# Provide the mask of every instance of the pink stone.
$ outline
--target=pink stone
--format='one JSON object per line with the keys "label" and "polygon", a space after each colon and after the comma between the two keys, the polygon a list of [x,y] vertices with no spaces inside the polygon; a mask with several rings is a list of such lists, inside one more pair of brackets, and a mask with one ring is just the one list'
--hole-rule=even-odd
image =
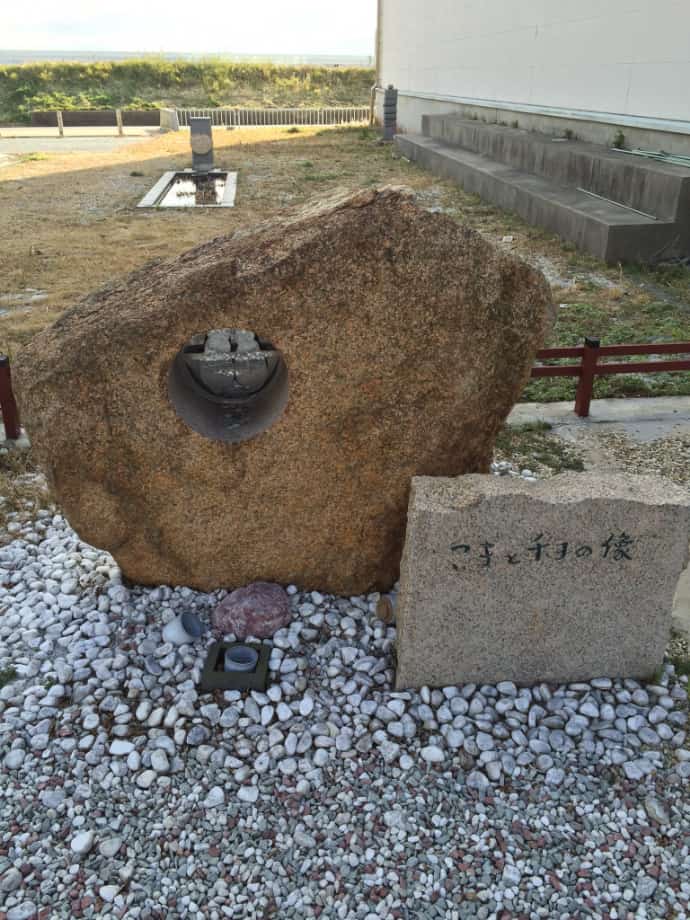
{"label": "pink stone", "polygon": [[214,629],[220,634],[225,635],[232,632],[240,641],[251,635],[260,638],[269,638],[279,629],[287,625],[291,619],[288,595],[283,588],[276,584],[265,582],[255,582],[233,591],[213,610],[212,619]]}

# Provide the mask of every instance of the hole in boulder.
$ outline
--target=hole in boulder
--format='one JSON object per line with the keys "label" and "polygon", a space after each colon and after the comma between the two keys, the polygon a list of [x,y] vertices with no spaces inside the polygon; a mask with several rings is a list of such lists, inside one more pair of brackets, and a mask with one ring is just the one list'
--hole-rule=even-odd
{"label": "hole in boulder", "polygon": [[271,343],[248,330],[236,329],[218,329],[193,336],[176,355],[169,372],[168,385],[169,397],[178,415],[196,432],[210,439],[236,443],[252,438],[269,428],[282,414],[288,399],[288,371],[282,355]]}

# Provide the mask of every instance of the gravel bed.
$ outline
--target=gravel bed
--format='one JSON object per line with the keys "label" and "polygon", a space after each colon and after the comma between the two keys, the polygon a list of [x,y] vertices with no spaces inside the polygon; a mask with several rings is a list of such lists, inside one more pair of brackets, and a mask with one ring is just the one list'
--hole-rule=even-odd
{"label": "gravel bed", "polygon": [[601,442],[616,463],[623,469],[638,474],[663,476],[679,484],[690,484],[690,435],[674,435],[646,442],[639,442],[619,432],[609,432],[599,436]]}
{"label": "gravel bed", "polygon": [[690,898],[690,818],[687,680],[667,665],[651,685],[603,678],[566,686],[468,685],[416,692],[392,692],[395,629],[374,617],[378,594],[344,599],[289,587],[294,620],[272,638],[271,683],[266,694],[232,692],[198,695],[196,686],[211,636],[193,646],[174,647],[162,641],[161,627],[182,610],[194,610],[205,622],[225,592],[205,594],[186,588],[125,586],[111,556],[82,543],[54,508],[9,519],[13,541],[0,549],[0,668],[17,671],[0,691],[0,919],[89,917],[379,918],[632,918],[687,917]]}

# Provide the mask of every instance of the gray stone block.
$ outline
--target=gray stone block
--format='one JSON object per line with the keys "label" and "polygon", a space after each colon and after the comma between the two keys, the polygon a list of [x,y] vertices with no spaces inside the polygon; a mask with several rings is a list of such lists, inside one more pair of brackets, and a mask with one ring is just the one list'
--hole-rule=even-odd
{"label": "gray stone block", "polygon": [[660,665],[669,636],[673,599],[680,574],[687,563],[690,526],[690,494],[662,478],[578,473],[539,482],[471,474],[454,479],[421,477],[413,478],[397,612],[398,633],[396,687],[443,686],[467,682],[490,683],[506,680],[521,684],[586,680],[601,676],[650,678]]}
{"label": "gray stone block", "polygon": [[[648,162],[638,163],[592,145],[572,143],[559,144],[521,131],[470,124],[454,119],[425,119],[425,129],[437,136],[399,135],[395,141],[402,154],[438,176],[450,179],[466,190],[505,210],[513,211],[530,224],[542,226],[606,262],[646,262],[690,251],[690,220],[687,213],[690,200],[690,170]],[[628,209],[632,207],[647,209],[653,217]],[[611,200],[594,197],[582,189],[586,189]]]}
{"label": "gray stone block", "polygon": [[212,124],[210,117],[190,117],[190,136],[193,158],[192,164],[194,172],[209,172],[214,167]]}

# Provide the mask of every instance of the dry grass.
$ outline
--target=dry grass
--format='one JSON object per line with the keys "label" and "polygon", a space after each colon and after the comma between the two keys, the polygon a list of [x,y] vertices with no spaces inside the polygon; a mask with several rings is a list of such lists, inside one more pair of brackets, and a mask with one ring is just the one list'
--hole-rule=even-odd
{"label": "dry grass", "polygon": [[37,470],[33,462],[30,450],[11,449],[0,453],[0,534],[4,540],[12,538],[6,532],[7,516],[12,513],[18,513],[23,516],[29,516],[37,509],[47,507],[48,491],[45,479]]}
{"label": "dry grass", "polygon": [[278,65],[269,63],[236,62],[210,57],[203,60],[191,61],[147,57],[140,59],[83,63],[66,61],[0,66],[0,122],[27,121],[32,111],[49,110],[134,108],[167,106],[201,108],[223,106],[233,107],[367,105],[375,73],[370,68]]}
{"label": "dry grass", "polygon": [[428,186],[430,178],[392,157],[390,147],[375,146],[368,132],[309,129],[287,134],[285,128],[215,130],[216,163],[241,170],[236,208],[160,212],[136,209],[137,202],[165,170],[190,165],[189,140],[186,132],[155,137],[108,154],[51,155],[39,160],[23,160],[0,170],[0,296],[33,288],[47,292],[47,298],[30,306],[7,306],[8,312],[0,317],[0,350],[12,353],[81,297],[111,279],[135,269],[152,259],[172,256],[200,242],[253,225],[283,209],[338,186],[355,187],[402,180],[413,186]]}
{"label": "dry grass", "polygon": [[[602,325],[613,331],[625,326],[626,334],[641,340],[655,336],[676,338],[683,333],[690,308],[681,306],[671,317],[644,310],[659,299],[639,285],[655,280],[653,274],[607,267],[561,243],[557,238],[483,202],[400,158],[391,146],[379,144],[368,129],[303,129],[291,134],[284,128],[256,129],[214,130],[217,164],[240,170],[236,208],[160,212],[136,209],[136,203],[165,170],[190,165],[188,133],[160,135],[108,153],[47,155],[40,159],[25,157],[0,171],[0,297],[33,288],[47,292],[45,299],[29,304],[0,304],[8,311],[0,317],[0,350],[12,353],[86,293],[152,259],[172,256],[211,237],[247,228],[285,208],[340,187],[355,189],[390,182],[412,186],[425,204],[442,210],[503,246],[548,271],[556,302],[574,305],[561,313],[556,335],[565,339],[599,333]],[[684,276],[667,288],[672,298],[682,296]]]}

